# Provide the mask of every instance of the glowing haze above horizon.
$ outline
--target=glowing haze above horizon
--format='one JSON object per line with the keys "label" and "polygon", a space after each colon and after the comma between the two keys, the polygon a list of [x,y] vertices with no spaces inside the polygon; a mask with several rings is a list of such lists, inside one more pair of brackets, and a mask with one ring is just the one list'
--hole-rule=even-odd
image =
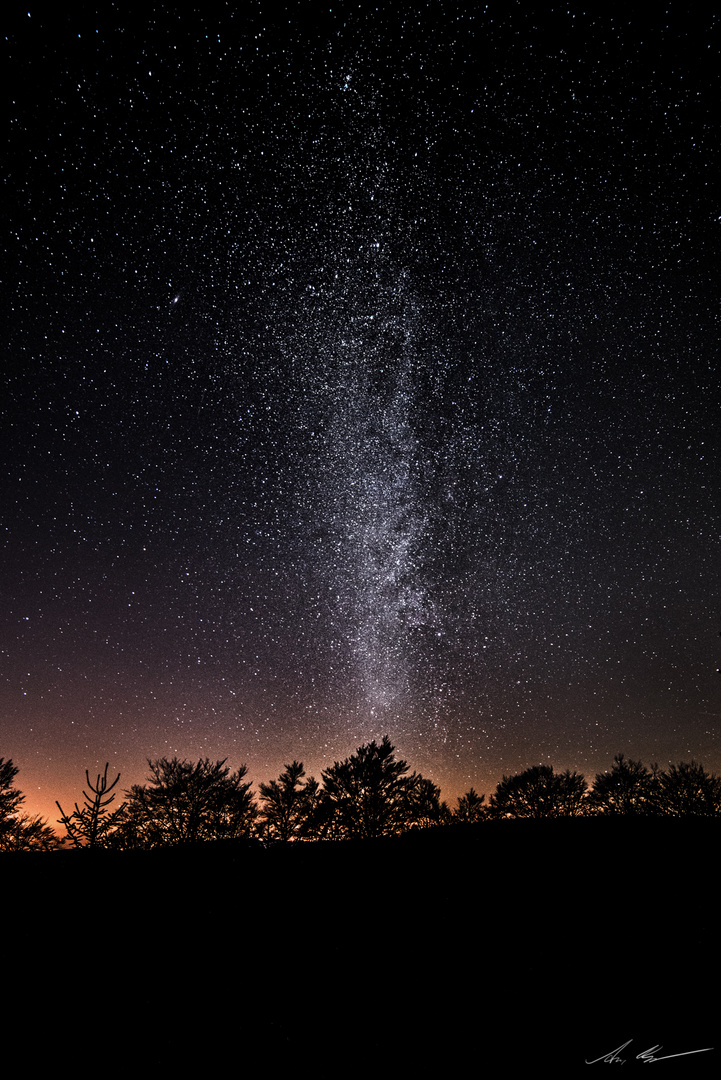
{"label": "glowing haze above horizon", "polygon": [[56,820],[55,799],[71,805],[108,760],[123,789],[146,778],[148,757],[223,758],[265,781],[296,758],[314,775],[386,732],[409,765],[438,783],[449,803],[472,786],[489,794],[501,777],[540,762],[594,776],[620,751],[651,765],[694,759],[719,773],[719,592],[721,563],[718,443],[719,44],[717,19],[697,12],[591,16],[576,8],[506,11],[507,5],[401,4],[367,13],[361,5],[258,4],[177,11],[166,4],[100,14],[16,10],[5,39],[12,85],[3,449],[2,757],[14,759],[28,810]]}

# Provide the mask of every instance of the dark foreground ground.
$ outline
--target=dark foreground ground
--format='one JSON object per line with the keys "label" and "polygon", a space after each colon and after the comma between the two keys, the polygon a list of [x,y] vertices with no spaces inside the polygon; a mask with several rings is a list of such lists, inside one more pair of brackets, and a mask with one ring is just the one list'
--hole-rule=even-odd
{"label": "dark foreground ground", "polygon": [[635,1056],[661,1043],[658,1057],[712,1046],[715,1051],[657,1061],[655,1076],[721,1075],[721,1040],[718,864],[721,821],[597,820],[511,821],[363,844],[299,844],[266,849],[231,845],[141,853],[76,852],[1,856],[5,1075],[53,1075],[69,1064],[74,1076],[279,1075],[291,1069],[323,1076],[505,1076],[589,1074],[609,1063],[585,1064],[626,1044],[622,1076],[649,1068]]}

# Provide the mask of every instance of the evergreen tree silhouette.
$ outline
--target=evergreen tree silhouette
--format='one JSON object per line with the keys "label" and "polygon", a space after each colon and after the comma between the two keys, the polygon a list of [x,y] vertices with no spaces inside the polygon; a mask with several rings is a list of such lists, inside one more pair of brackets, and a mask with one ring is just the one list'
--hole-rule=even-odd
{"label": "evergreen tree silhouette", "polygon": [[472,787],[467,793],[457,799],[457,806],[453,813],[453,817],[455,821],[467,823],[473,823],[482,820],[487,816],[488,810],[485,804],[485,794],[479,795]]}
{"label": "evergreen tree silhouette", "polygon": [[326,823],[326,834],[346,838],[373,838],[398,832],[412,825],[410,788],[416,781],[416,774],[408,778],[409,767],[404,760],[396,760],[394,748],[386,734],[379,745],[374,741],[358,748],[356,753],[342,762],[338,762],[322,773],[323,787],[322,799]]}
{"label": "evergreen tree silhouette", "polygon": [[319,784],[314,778],[310,777],[304,785],[301,782],[305,772],[302,762],[293,761],[276,780],[259,784],[261,803],[259,816],[261,834],[270,838],[286,841],[307,837],[313,834],[317,807],[319,799]]}
{"label": "evergreen tree silhouette", "polygon": [[57,846],[58,841],[53,831],[40,816],[29,816],[21,808],[26,796],[13,785],[19,770],[10,759],[0,758],[0,851],[41,850],[49,850]]}
{"label": "evergreen tree silhouette", "polygon": [[149,761],[150,773],[147,785],[134,785],[127,794],[127,801],[123,816],[122,830],[126,846],[153,847],[210,840],[246,838],[252,834],[257,813],[250,782],[243,781],[248,769],[244,764],[233,773],[225,764],[226,759],[212,763],[206,758],[194,763],[174,757]]}
{"label": "evergreen tree silhouette", "polygon": [[713,817],[721,815],[721,778],[705,770],[701,764],[691,761],[673,765],[666,771],[659,774],[655,786],[653,799],[656,811],[661,814],[676,817]]}
{"label": "evergreen tree silhouette", "polygon": [[85,804],[81,810],[76,802],[74,811],[69,815],[64,812],[60,803],[55,801],[62,816],[58,822],[65,826],[68,836],[76,847],[110,846],[112,832],[122,818],[123,804],[112,813],[108,813],[108,807],[115,797],[115,793],[109,794],[120,780],[120,773],[108,787],[107,778],[109,763],[107,763],[102,777],[99,773],[94,787],[90,782],[88,769],[86,772],[86,781],[92,796],[83,790]]}
{"label": "evergreen tree silhouette", "polygon": [[498,817],[544,818],[551,817],[577,816],[583,813],[587,806],[586,799],[587,785],[583,776],[569,770],[557,775],[549,765],[537,765],[511,777],[504,776],[490,800],[490,809],[493,816]]}
{"label": "evergreen tree silhouette", "polygon": [[653,812],[654,804],[653,796],[655,783],[654,773],[648,770],[641,762],[625,758],[624,753],[615,755],[613,764],[609,772],[597,774],[589,798],[589,806],[594,812],[610,815],[643,815]]}

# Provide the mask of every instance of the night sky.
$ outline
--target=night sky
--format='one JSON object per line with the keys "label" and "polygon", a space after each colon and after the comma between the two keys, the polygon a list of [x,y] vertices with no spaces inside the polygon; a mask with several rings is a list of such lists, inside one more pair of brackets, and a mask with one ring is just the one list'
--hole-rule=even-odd
{"label": "night sky", "polygon": [[10,140],[6,158],[3,323],[0,755],[14,759],[28,810],[56,820],[55,798],[70,804],[107,760],[124,788],[147,777],[147,757],[227,758],[258,783],[296,757],[313,775],[387,732],[401,757],[436,783],[449,803],[471,786],[489,794],[502,777],[541,762],[582,772],[589,781],[620,752],[660,766],[693,758],[721,772],[721,505],[719,501],[719,19],[682,4],[593,16],[578,6],[449,3],[356,5],[329,3],[203,5],[189,15],[172,5],[103,5],[100,13],[15,7],[4,15]]}

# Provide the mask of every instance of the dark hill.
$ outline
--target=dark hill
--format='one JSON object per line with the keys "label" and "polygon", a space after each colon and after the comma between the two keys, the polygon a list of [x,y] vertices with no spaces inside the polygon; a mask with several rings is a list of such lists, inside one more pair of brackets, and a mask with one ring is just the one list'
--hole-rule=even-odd
{"label": "dark hill", "polygon": [[[80,851],[2,856],[6,972],[14,987],[15,1033],[31,1015],[55,1033],[22,1045],[37,1064],[69,1062],[83,1069],[97,1054],[111,1077],[142,1067],[142,1075],[170,1075],[175,1069],[208,1073],[309,1066],[323,1073],[411,1073],[417,1066],[443,1077],[504,1067],[504,1076],[588,1069],[583,1060],[609,1052],[629,1040],[626,1071],[642,1066],[634,1055],[659,1043],[668,1054],[719,1044],[716,985],[719,967],[718,890],[716,879],[721,822],[714,820],[572,819],[555,821],[510,821],[419,833],[373,842],[264,846],[231,843],[145,852]],[[663,1063],[687,1074],[718,1069],[719,1051]]]}

